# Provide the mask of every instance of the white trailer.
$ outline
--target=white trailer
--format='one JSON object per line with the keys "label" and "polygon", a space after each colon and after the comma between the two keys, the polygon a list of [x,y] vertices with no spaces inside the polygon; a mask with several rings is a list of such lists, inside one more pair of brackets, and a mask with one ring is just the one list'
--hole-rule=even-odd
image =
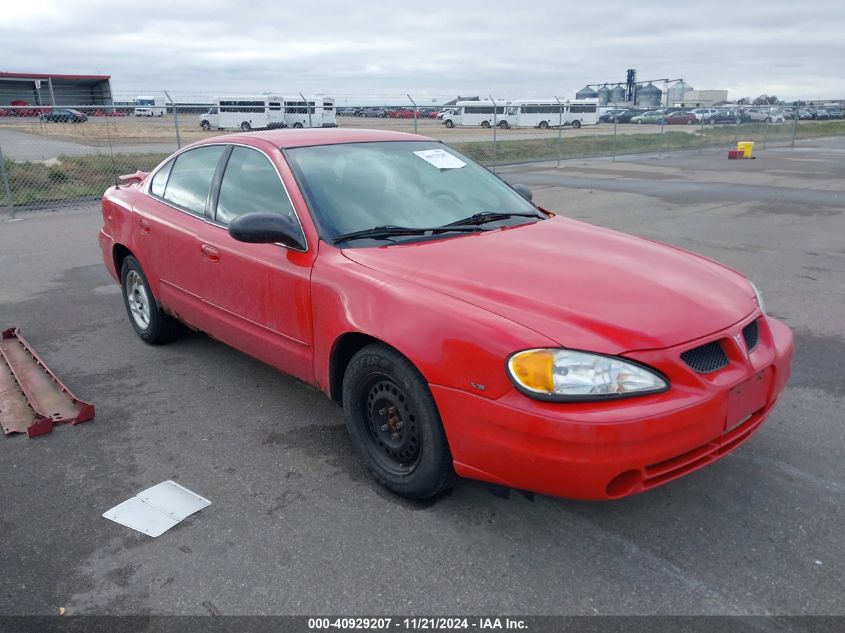
{"label": "white trailer", "polygon": [[152,117],[157,116],[162,117],[166,111],[166,103],[164,97],[146,96],[139,96],[135,98],[134,115]]}
{"label": "white trailer", "polygon": [[336,111],[334,98],[331,97],[321,96],[322,106],[322,127],[337,127]]}
{"label": "white trailer", "polygon": [[486,128],[496,125],[502,128],[510,128],[516,121],[515,116],[508,114],[510,110],[510,102],[485,100],[476,101],[461,101],[450,107],[452,114],[444,114],[441,120],[446,127],[451,128],[456,126],[471,127],[480,126]]}
{"label": "white trailer", "polygon": [[575,128],[579,128],[583,125],[598,124],[598,100],[580,100],[559,102],[555,100],[538,99],[536,100],[516,100],[509,109],[512,124],[518,127],[534,127],[544,129],[551,127],[565,126],[569,125]]}

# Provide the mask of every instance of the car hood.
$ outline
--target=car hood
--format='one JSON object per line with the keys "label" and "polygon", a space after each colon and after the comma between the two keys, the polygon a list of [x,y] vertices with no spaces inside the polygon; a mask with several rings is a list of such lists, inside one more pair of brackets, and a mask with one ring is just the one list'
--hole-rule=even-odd
{"label": "car hood", "polygon": [[445,239],[371,248],[344,249],[343,254],[353,262],[478,306],[531,329],[563,346],[611,354],[672,346],[724,329],[750,314],[756,307],[752,289],[745,277],[720,264],[676,248],[557,216],[537,223]]}

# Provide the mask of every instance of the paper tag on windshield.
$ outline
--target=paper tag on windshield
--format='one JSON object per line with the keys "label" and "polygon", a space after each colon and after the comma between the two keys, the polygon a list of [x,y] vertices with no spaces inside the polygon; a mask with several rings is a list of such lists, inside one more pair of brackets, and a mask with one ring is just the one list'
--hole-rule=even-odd
{"label": "paper tag on windshield", "polygon": [[417,151],[413,153],[418,156],[438,169],[455,169],[464,167],[467,164],[453,155],[443,150],[437,149]]}

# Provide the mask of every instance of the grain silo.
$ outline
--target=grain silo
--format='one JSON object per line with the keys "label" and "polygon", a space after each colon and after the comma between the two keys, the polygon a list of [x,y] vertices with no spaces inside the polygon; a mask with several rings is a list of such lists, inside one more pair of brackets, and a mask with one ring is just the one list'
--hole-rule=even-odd
{"label": "grain silo", "polygon": [[597,99],[597,92],[588,85],[583,88],[576,93],[576,99],[580,100],[583,99]]}
{"label": "grain silo", "polygon": [[626,90],[621,84],[614,87],[610,90],[610,102],[617,104],[621,104],[626,102]]}
{"label": "grain silo", "polygon": [[668,98],[667,105],[673,107],[684,103],[686,93],[694,90],[693,87],[682,80],[679,80],[668,88]]}
{"label": "grain silo", "polygon": [[610,99],[610,90],[606,84],[597,90],[598,105],[606,105]]}
{"label": "grain silo", "polygon": [[637,91],[637,104],[644,107],[659,107],[661,104],[663,94],[661,89],[649,82],[647,85],[639,87]]}

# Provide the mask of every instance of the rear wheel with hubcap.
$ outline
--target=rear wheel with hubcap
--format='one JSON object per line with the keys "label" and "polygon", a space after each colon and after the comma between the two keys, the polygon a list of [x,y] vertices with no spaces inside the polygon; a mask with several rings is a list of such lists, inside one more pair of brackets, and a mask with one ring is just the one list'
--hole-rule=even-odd
{"label": "rear wheel with hubcap", "polygon": [[160,344],[173,339],[180,331],[180,323],[162,311],[154,297],[141,267],[137,260],[132,256],[128,256],[124,259],[121,269],[121,283],[124,301],[131,325],[141,339],[150,344]]}
{"label": "rear wheel with hubcap", "polygon": [[383,344],[371,344],[356,353],[348,365],[343,379],[342,396],[346,423],[352,442],[362,457],[367,468],[377,481],[399,495],[413,499],[427,499],[451,487],[456,479],[449,447],[436,406],[425,379],[409,360],[393,349]]}

